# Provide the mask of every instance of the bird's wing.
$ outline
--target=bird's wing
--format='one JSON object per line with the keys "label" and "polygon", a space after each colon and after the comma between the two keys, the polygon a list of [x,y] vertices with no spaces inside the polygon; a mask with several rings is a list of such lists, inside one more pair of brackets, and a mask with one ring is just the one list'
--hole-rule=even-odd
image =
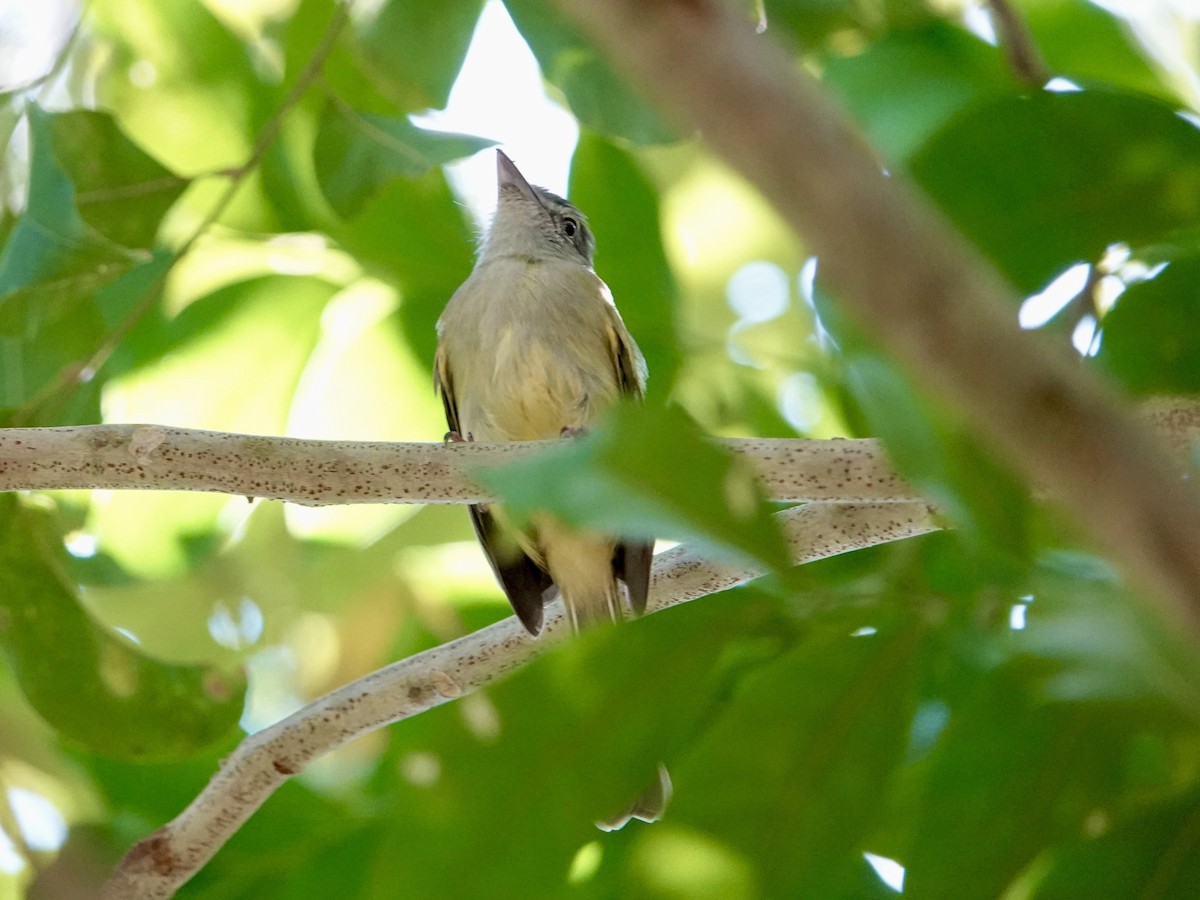
{"label": "bird's wing", "polygon": [[448,427],[451,431],[458,433],[465,438],[461,433],[456,399],[454,393],[448,358],[444,344],[439,343],[435,356],[434,373],[434,384],[435,390],[442,399]]}
{"label": "bird's wing", "polygon": [[[550,576],[528,555],[510,531],[499,522],[487,503],[468,506],[472,524],[481,546],[516,615],[530,634],[537,635],[541,629],[546,593],[554,587]],[[448,427],[453,431],[461,434],[461,426],[450,367],[445,345],[440,344],[435,358],[434,377],[436,390],[442,398]]]}
{"label": "bird's wing", "polygon": [[610,355],[621,393],[626,396],[631,396],[640,399],[644,396],[647,373],[645,360],[614,306],[609,303],[608,308],[608,320],[606,324],[606,333]]}

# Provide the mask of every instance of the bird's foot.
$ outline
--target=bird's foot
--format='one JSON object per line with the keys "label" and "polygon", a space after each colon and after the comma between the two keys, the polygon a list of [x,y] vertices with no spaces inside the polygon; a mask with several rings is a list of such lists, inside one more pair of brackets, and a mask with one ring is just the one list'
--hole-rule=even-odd
{"label": "bird's foot", "polygon": [[465,438],[460,432],[452,430],[447,432],[444,437],[444,443],[456,443],[473,442],[474,438],[472,433],[468,432]]}
{"label": "bird's foot", "polygon": [[587,426],[564,426],[560,432],[560,438],[576,438],[585,436],[588,432]]}

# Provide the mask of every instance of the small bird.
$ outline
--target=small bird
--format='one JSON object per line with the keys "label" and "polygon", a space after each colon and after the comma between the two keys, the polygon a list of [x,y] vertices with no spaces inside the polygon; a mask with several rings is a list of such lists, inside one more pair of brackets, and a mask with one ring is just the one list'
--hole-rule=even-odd
{"label": "small bird", "polygon": [[[613,303],[611,292],[593,269],[594,240],[585,217],[563,197],[529,184],[506,154],[497,150],[498,206],[474,271],[450,299],[438,323],[435,383],[443,401],[451,440],[533,441],[583,433],[623,396],[642,398],[647,373],[644,359]],[[535,515],[528,532],[513,527],[497,504],[471,505],[470,515],[482,547],[518,618],[533,636],[541,631],[544,606],[558,590],[574,631],[593,623],[622,618],[619,580],[625,583],[633,612],[640,613],[646,605],[653,544],[571,529],[549,514]]]}
{"label": "small bird", "polygon": [[[529,184],[509,158],[497,150],[498,206],[474,271],[451,298],[439,320],[434,382],[443,400],[451,440],[520,441],[549,439],[583,433],[622,397],[643,398],[647,373],[644,359],[613,303],[611,292],[593,269],[594,240],[585,217],[563,197]],[[542,630],[544,604],[560,593],[574,632],[594,623],[622,619],[619,580],[625,583],[632,612],[641,613],[646,605],[654,543],[624,540],[570,528],[548,514],[533,516],[529,532],[514,527],[495,503],[469,507],[476,534],[519,620],[534,637]],[[656,778],[627,809],[595,824],[607,832],[621,827],[633,817],[650,823],[659,820],[672,793],[668,771],[660,764]]]}

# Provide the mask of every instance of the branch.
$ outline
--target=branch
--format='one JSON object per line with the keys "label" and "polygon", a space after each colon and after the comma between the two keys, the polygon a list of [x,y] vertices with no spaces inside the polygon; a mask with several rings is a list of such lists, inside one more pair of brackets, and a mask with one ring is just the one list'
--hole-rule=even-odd
{"label": "branch", "polygon": [[768,38],[758,35],[722,0],[557,0],[602,51],[684,129],[698,129],[713,149],[759,189],[820,259],[821,273],[861,322],[932,389],[959,410],[971,427],[1032,484],[1044,486],[1088,531],[1169,620],[1200,636],[1200,497],[1105,384],[1039,335],[1020,331],[1015,314],[1019,299],[998,274],[899,177],[885,177],[864,141],[835,103]]}
{"label": "branch", "polygon": [[1025,22],[1009,0],[988,0],[998,40],[1016,77],[1031,88],[1041,88],[1052,78],[1053,74]]}
{"label": "branch", "polygon": [[[568,636],[560,601],[547,606],[544,631],[533,640],[514,617],[376,671],[313,702],[277,724],[246,738],[224,762],[204,790],[179,816],[133,846],[99,891],[98,900],[158,900],[169,897],[199,870],[275,790],[317,758],[362,735],[471,693],[527,663]],[[926,533],[938,528],[922,502],[863,505],[816,504],[778,514],[798,564],[856,549]],[[656,556],[646,615],[746,582],[761,572],[710,562],[683,545]]]}
{"label": "branch", "polygon": [[[471,471],[554,446],[556,442],[493,444],[466,442],[453,444],[328,441],[237,434],[151,425],[100,425],[0,430],[0,491],[78,489],[205,491],[294,502],[309,505],[368,503],[468,503],[495,499],[471,482]],[[873,439],[725,439],[717,442],[745,459],[756,472],[769,497],[776,501],[861,503],[910,502],[922,499],[894,472],[879,442]],[[1185,461],[1190,448],[1200,444],[1200,400],[1158,397],[1142,406],[1142,417],[1173,456]]]}
{"label": "branch", "polygon": [[[474,470],[559,445],[555,441],[500,444],[465,442],[452,444],[327,441],[248,435],[146,425],[99,425],[50,428],[0,429],[0,491],[47,489],[99,489],[204,491],[291,501],[309,505],[392,502],[447,503],[477,502],[493,498],[471,482],[469,475]],[[719,442],[747,459],[755,469],[772,499],[784,501],[889,502],[921,499],[894,473],[877,440],[730,439]]]}

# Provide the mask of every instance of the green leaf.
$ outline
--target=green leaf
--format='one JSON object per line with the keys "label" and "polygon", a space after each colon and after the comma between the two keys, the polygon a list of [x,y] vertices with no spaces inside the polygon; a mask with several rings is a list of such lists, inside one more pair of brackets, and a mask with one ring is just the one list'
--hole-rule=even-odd
{"label": "green leaf", "polygon": [[1148,721],[1173,728],[1200,726],[1200,669],[1193,644],[1170,627],[1135,596],[1124,589],[1102,561],[1084,554],[1061,551],[1043,554],[1032,584],[1026,626],[1015,638],[1016,663],[1027,676],[1027,684],[1049,703],[1101,706],[1130,728]]}
{"label": "green leaf", "polygon": [[908,797],[912,831],[911,845],[902,856],[907,868],[905,891],[919,897],[971,900],[1003,896],[1043,849],[1078,834],[1088,816],[1114,802],[1133,736],[1129,722],[1106,711],[1077,704],[1045,705],[1032,698],[1019,667],[970,672],[959,665],[944,674],[952,689],[948,722],[915,772],[920,795]]}
{"label": "green leaf", "polygon": [[1052,71],[1087,86],[1096,83],[1112,85],[1157,96],[1175,104],[1179,98],[1170,90],[1139,47],[1128,26],[1121,18],[1087,0],[1015,0],[1015,6]]}
{"label": "green leaf", "polygon": [[482,0],[443,0],[435,4],[420,0],[386,0],[361,34],[361,48],[379,89],[402,109],[415,112],[430,107],[442,108],[447,104],[450,90],[459,72],[483,4]]}
{"label": "green leaf", "polygon": [[678,299],[678,290],[664,251],[657,193],[630,154],[596,134],[582,132],[571,163],[570,198],[587,216],[598,241],[597,269],[612,291],[624,319],[646,359],[651,376],[648,386],[651,396],[666,398],[672,386],[680,363],[675,309]]}
{"label": "green leaf", "polygon": [[799,49],[815,49],[831,35],[861,27],[866,16],[858,0],[761,0],[761,10],[766,22],[768,33],[776,39],[784,39]]}
{"label": "green leaf", "polygon": [[1194,226],[1200,215],[1200,131],[1165,104],[1143,97],[1094,91],[1058,94],[1044,92],[1023,98],[1005,98],[967,110],[934,136],[912,159],[911,168],[917,180],[967,236],[980,247],[1024,294],[1033,293],[1074,262],[1099,260],[1108,245],[1122,241],[1135,246],[1159,241],[1175,230]]}
{"label": "green leaf", "polygon": [[1126,818],[1097,838],[1078,838],[1066,844],[1053,855],[1046,873],[1029,896],[1039,900],[1090,900],[1101,897],[1176,898],[1184,900],[1194,894],[1200,879],[1200,793],[1193,790],[1175,800],[1157,805]]}
{"label": "green leaf", "polygon": [[537,59],[545,78],[561,90],[571,110],[582,124],[609,137],[621,138],[639,145],[668,143],[676,139],[655,110],[623,82],[554,5],[544,0],[506,0],[505,4],[514,22]]}
{"label": "green leaf", "polygon": [[424,130],[413,125],[406,119],[358,113],[335,100],[327,105],[320,121],[313,151],[317,175],[326,198],[337,213],[345,218],[353,216],[390,181],[401,176],[416,177],[439,165],[470,155],[496,143],[490,140],[473,136]]}
{"label": "green leaf", "polygon": [[46,124],[54,156],[74,185],[78,207],[85,222],[108,239],[125,247],[152,248],[160,221],[189,184],[189,180],[173,174],[130,141],[109,114],[90,110],[73,110],[68,112],[46,115]]}
{"label": "green leaf", "polygon": [[891,32],[873,42],[859,55],[833,57],[826,67],[823,80],[838,93],[850,114],[861,124],[872,143],[892,161],[904,161],[955,114],[971,105],[1000,94],[1016,92],[1017,86],[998,49],[944,22],[935,22],[924,28]]}
{"label": "green leaf", "polygon": [[76,302],[98,287],[117,277],[134,259],[130,252],[104,238],[85,223],[77,210],[75,189],[66,171],[54,156],[53,117],[33,104],[28,108],[31,166],[28,202],[0,253],[0,335],[32,334],[39,319],[39,303]]}
{"label": "green leaf", "polygon": [[540,454],[477,473],[482,483],[498,492],[510,513],[522,519],[538,509],[550,511],[571,525],[638,538],[693,539],[723,555],[755,562],[779,573],[791,567],[788,550],[754,476],[744,462],[711,442],[687,416],[675,408],[656,409],[638,404],[623,404],[593,433]]}
{"label": "green leaf", "polygon": [[[243,165],[290,86],[280,82],[276,52],[238,33],[203,2],[153,3],[142,0],[93,0],[88,9],[88,25],[107,51],[106,75],[96,81],[97,104],[116,113],[123,131],[133,142],[172,171],[185,173],[218,172]],[[250,173],[223,215],[221,223],[248,231],[273,231],[278,229],[272,198],[265,190],[260,172]],[[203,216],[224,184],[214,181],[186,199],[202,202],[195,214]]]}
{"label": "green leaf", "polygon": [[399,285],[404,296],[397,320],[411,349],[430,373],[437,341],[435,324],[450,297],[473,270],[475,237],[440,168],[418,178],[393,180],[358,216],[333,232],[338,243],[362,262],[373,274]]}
{"label": "green leaf", "polygon": [[916,697],[915,683],[924,627],[895,621],[879,623],[877,633],[857,638],[838,628],[823,627],[785,656],[751,675],[694,749],[676,776],[677,793],[670,821],[699,829],[756,863],[764,896],[833,897],[833,888],[870,848],[866,840],[884,811],[883,795],[892,773],[903,758]]}
{"label": "green leaf", "polygon": [[[448,883],[462,897],[515,898],[567,896],[565,880],[570,860],[581,845],[599,840],[607,853],[628,844],[642,830],[637,822],[614,834],[601,834],[592,823],[627,804],[653,777],[659,761],[674,771],[721,697],[746,672],[737,664],[753,654],[756,666],[777,655],[792,637],[769,604],[703,601],[621,626],[596,630],[539,659],[497,686],[464,717],[462,707],[408,722],[393,735],[397,762],[415,754],[436,758],[442,774],[436,784],[425,788],[403,779],[401,764],[380,767],[378,781],[391,805],[411,818],[394,818],[373,870],[384,896],[385,886],[403,883],[413,896],[441,897]],[[486,867],[462,867],[463,858],[494,860]],[[621,896],[648,896],[643,892],[625,890]]]}
{"label": "green leaf", "polygon": [[14,495],[0,496],[0,646],[31,706],[65,737],[101,754],[128,759],[168,759],[184,757],[224,737],[236,727],[243,703],[245,684],[243,675],[219,672],[200,665],[169,665],[147,657],[129,640],[100,628],[82,608],[72,586],[62,578],[62,541],[43,513],[20,506]]}
{"label": "green leaf", "polygon": [[972,553],[976,578],[1007,581],[1020,578],[1029,554],[1028,522],[1030,514],[1028,492],[1012,473],[996,461],[992,454],[949,413],[920,396],[894,364],[867,351],[846,354],[846,382],[853,399],[864,418],[867,432],[880,437],[898,471],[954,525],[953,537]]}
{"label": "green leaf", "polygon": [[1138,395],[1171,394],[1200,394],[1200,334],[1195,326],[1200,319],[1200,256],[1186,256],[1169,262],[1164,270],[1151,280],[1130,285],[1103,319],[1100,351],[1094,359],[1098,367],[1119,379],[1127,390]]}

